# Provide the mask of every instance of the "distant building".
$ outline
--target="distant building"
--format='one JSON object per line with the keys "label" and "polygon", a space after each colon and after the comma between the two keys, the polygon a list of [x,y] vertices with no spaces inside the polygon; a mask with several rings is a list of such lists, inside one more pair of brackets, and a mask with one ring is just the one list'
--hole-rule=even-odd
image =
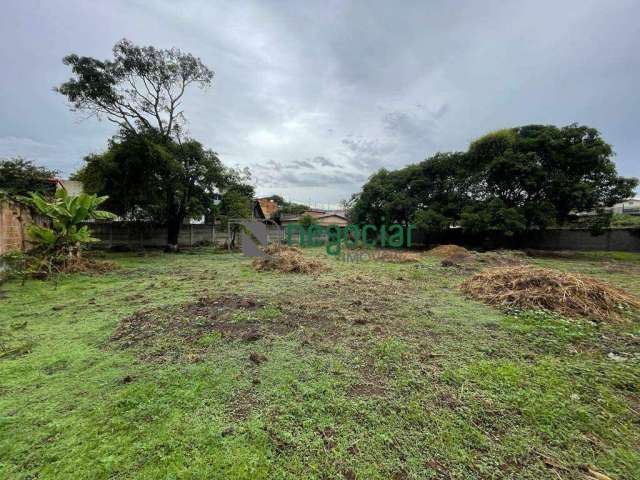
{"label": "distant building", "polygon": [[631,198],[624,201],[614,205],[606,210],[616,214],[640,215],[640,198]]}
{"label": "distant building", "polygon": [[349,223],[344,211],[341,210],[337,211],[333,211],[313,209],[309,209],[304,211],[299,215],[283,217],[281,220],[281,224],[285,226],[289,224],[299,223],[301,217],[308,215],[316,218],[318,224],[323,226],[336,225],[343,227]]}
{"label": "distant building", "polygon": [[278,210],[279,206],[276,202],[271,199],[265,198],[259,198],[254,201],[253,214],[254,218],[261,219],[272,219]]}
{"label": "distant building", "polygon": [[60,179],[55,178],[50,181],[56,184],[56,189],[64,188],[69,196],[77,196],[84,192],[83,183],[79,181]]}
{"label": "distant building", "polygon": [[[610,207],[605,207],[603,211],[614,213],[612,214],[640,215],[640,198],[630,198],[625,200]],[[591,216],[596,215],[596,210],[591,210],[593,211],[579,212],[576,213],[577,216]]]}

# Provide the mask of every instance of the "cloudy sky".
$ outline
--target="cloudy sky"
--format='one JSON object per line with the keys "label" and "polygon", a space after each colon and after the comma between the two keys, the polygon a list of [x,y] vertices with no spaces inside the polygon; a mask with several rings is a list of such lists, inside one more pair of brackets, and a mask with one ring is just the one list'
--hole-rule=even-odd
{"label": "cloudy sky", "polygon": [[597,127],[614,147],[620,173],[640,177],[640,3],[634,0],[521,1],[337,1],[151,1],[7,1],[0,17],[0,65],[0,157],[22,156],[69,174],[80,166],[85,155],[103,150],[114,126],[69,111],[63,97],[51,90],[70,76],[60,59],[70,52],[107,59],[115,42],[124,37],[138,44],[167,48],[175,46],[199,56],[216,74],[211,89],[190,92],[184,104],[191,135],[219,153],[226,165],[251,167],[259,195],[277,193],[293,200],[335,203],[358,190],[367,176],[381,167],[394,168],[421,160],[437,151],[462,150],[477,136],[498,128],[533,123],[565,125],[574,122]]}

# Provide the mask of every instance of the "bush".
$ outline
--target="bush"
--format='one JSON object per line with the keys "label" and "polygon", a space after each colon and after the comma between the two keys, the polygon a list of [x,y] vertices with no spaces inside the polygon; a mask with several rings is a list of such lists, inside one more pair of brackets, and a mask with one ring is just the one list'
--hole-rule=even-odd
{"label": "bush", "polygon": [[611,221],[611,227],[617,228],[621,228],[636,227],[640,228],[640,215],[616,214],[614,214]]}
{"label": "bush", "polygon": [[27,232],[32,242],[36,245],[23,263],[23,271],[38,276],[49,276],[53,273],[65,271],[69,269],[76,271],[79,264],[86,263],[81,261],[82,248],[84,244],[99,241],[92,236],[88,227],[80,224],[90,219],[111,219],[116,217],[112,213],[97,209],[109,197],[99,197],[82,193],[77,196],[69,196],[65,189],[59,189],[56,193],[54,198],[50,201],[38,193],[31,193],[29,197],[20,197],[22,201],[34,207],[38,212],[51,220],[51,227],[45,227],[33,224],[27,228]]}

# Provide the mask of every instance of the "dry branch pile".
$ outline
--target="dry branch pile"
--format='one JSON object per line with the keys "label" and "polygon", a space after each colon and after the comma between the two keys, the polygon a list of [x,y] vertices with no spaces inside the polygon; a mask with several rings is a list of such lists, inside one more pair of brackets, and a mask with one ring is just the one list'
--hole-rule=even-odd
{"label": "dry branch pile", "polygon": [[259,271],[278,271],[286,273],[314,273],[324,271],[328,269],[325,263],[317,259],[306,257],[298,247],[289,247],[276,244],[272,244],[265,248],[266,256],[254,259],[253,264],[254,268]]}
{"label": "dry branch pile", "polygon": [[559,313],[569,317],[583,316],[602,321],[619,320],[625,312],[634,309],[640,309],[640,299],[634,296],[594,278],[582,275],[568,273],[532,266],[509,266],[489,269],[475,275],[464,282],[460,288],[468,295],[490,305],[526,309],[543,309]]}

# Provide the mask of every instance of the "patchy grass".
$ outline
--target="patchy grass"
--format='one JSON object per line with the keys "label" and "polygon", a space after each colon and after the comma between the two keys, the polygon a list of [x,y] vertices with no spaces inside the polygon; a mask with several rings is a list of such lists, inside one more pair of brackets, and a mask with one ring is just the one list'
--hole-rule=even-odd
{"label": "patchy grass", "polygon": [[[214,254],[206,249],[189,254],[113,254],[106,257],[120,268],[102,275],[73,274],[61,277],[56,287],[42,281],[10,282],[2,287],[0,298],[0,478],[205,478],[383,478],[581,478],[586,465],[615,479],[640,478],[640,326],[638,319],[625,323],[595,323],[583,318],[570,319],[543,311],[500,311],[463,297],[458,288],[470,272],[440,266],[440,258],[425,256],[415,263],[343,262],[326,258],[321,249],[305,250],[305,256],[321,258],[331,269],[314,275],[254,271],[250,260],[236,254]],[[636,295],[640,294],[640,255],[598,253],[527,258],[534,265],[593,275]]]}

